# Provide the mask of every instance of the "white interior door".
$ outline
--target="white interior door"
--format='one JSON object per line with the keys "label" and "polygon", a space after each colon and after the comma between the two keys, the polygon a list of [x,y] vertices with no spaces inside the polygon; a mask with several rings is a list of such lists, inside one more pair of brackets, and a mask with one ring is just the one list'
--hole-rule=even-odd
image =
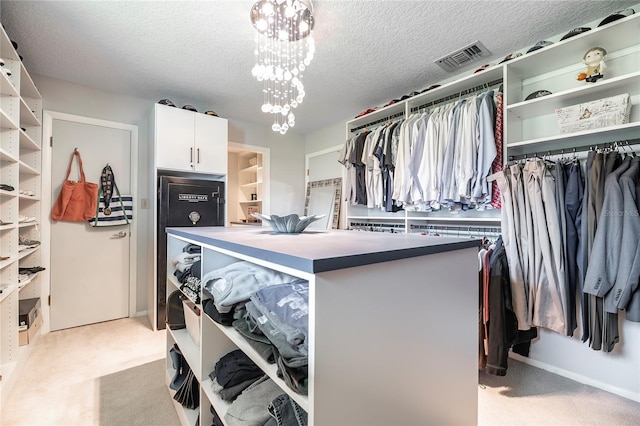
{"label": "white interior door", "polygon": [[[51,330],[57,330],[120,318],[129,316],[130,308],[130,226],[92,227],[86,222],[55,222],[51,223],[50,236],[51,258],[50,266],[51,278],[51,303],[50,310]],[[51,152],[51,199],[54,204],[65,177],[71,154],[76,147],[81,154],[87,181],[99,184],[101,171],[107,163],[111,166],[118,188],[122,195],[132,194],[132,131],[124,129],[63,119],[54,118],[52,124],[53,146]],[[79,180],[77,165],[73,166],[69,179]]]}

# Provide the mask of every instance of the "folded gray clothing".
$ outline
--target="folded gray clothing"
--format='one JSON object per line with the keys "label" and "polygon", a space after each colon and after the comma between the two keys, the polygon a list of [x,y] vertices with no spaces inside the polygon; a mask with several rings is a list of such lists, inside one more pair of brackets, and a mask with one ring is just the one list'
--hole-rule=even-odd
{"label": "folded gray clothing", "polygon": [[190,270],[193,265],[192,263],[187,264],[185,263],[179,263],[175,265],[175,269],[181,272],[184,272]]}
{"label": "folded gray clothing", "polygon": [[175,266],[181,263],[184,264],[191,264],[198,260],[200,260],[202,254],[198,253],[188,253],[182,252],[172,259],[172,262],[174,266]]}
{"label": "folded gray clothing", "polygon": [[287,283],[297,280],[296,278],[286,274],[256,265],[252,263],[244,261],[240,261],[212,271],[204,275],[201,280],[205,288],[212,297],[217,310],[221,313],[229,312],[236,303],[248,300],[251,295],[256,291],[262,288],[273,285]]}
{"label": "folded gray clothing", "polygon": [[268,410],[269,404],[277,397],[282,394],[282,389],[269,378],[266,375],[259,379],[242,392],[229,406],[224,418],[228,426],[263,426],[271,417]]}
{"label": "folded gray clothing", "polygon": [[232,386],[225,388],[220,385],[217,380],[215,376],[215,372],[212,372],[209,376],[212,380],[212,390],[220,396],[222,400],[228,401],[232,401],[253,383],[257,380],[256,378],[250,379]]}
{"label": "folded gray clothing", "polygon": [[255,292],[250,298],[251,302],[266,316],[271,320],[275,328],[283,332],[286,336],[288,341],[292,344],[299,347],[304,354],[308,351],[308,314],[309,310],[308,303],[309,283],[305,280],[299,280],[294,282],[266,287]]}

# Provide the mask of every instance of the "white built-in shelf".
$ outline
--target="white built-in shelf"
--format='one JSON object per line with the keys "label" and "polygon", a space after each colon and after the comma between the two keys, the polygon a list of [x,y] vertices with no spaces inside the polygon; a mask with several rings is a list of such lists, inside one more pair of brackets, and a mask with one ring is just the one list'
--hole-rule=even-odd
{"label": "white built-in shelf", "polygon": [[[174,390],[167,387],[169,391],[171,399],[177,414],[180,420],[180,425],[190,425],[192,426],[196,424],[199,414],[199,407],[195,409],[189,409],[184,407],[173,398],[177,392]],[[166,380],[167,386],[173,377],[174,370],[168,368],[166,375],[167,379]]]}
{"label": "white built-in shelf", "polygon": [[501,220],[500,216],[492,217],[463,216],[459,216],[455,214],[451,214],[448,216],[408,216],[406,220],[415,221],[438,222],[465,222],[476,223],[474,222],[483,223],[491,223],[500,222]]}
{"label": "white built-in shelf", "polygon": [[0,128],[12,130],[16,130],[20,127],[8,116],[5,113],[1,108],[0,111]]}
{"label": "white built-in shelf", "polygon": [[257,204],[262,203],[262,200],[253,200],[251,201],[241,201],[238,203],[243,204]]}
{"label": "white built-in shelf", "polygon": [[261,182],[263,181],[258,181],[256,182],[252,182],[240,185],[242,187],[252,187],[257,186],[263,183]]}
{"label": "white built-in shelf", "polygon": [[599,46],[605,47],[608,52],[612,52],[640,45],[640,13],[632,15],[605,26],[593,28],[589,31],[527,54],[506,63],[507,67],[512,70],[523,80],[560,69],[580,62],[582,54],[592,47]]}
{"label": "white built-in shelf", "polygon": [[1,302],[15,291],[17,290],[18,286],[14,284],[11,284],[6,287],[2,289],[2,293],[0,293],[0,302]]}
{"label": "white built-in shelf", "polygon": [[41,246],[39,244],[37,247],[23,250],[18,253],[18,259],[22,259],[39,250],[40,250]]}
{"label": "white built-in shelf", "polygon": [[19,228],[23,228],[39,226],[39,222],[35,221],[33,222],[21,223],[20,222],[18,226]]}
{"label": "white built-in shelf", "polygon": [[0,189],[0,196],[13,197],[17,197],[18,193],[19,192],[15,190],[13,191],[8,191]]}
{"label": "white built-in shelf", "polygon": [[640,122],[634,122],[621,125],[605,127],[598,129],[588,130],[567,134],[562,134],[550,137],[541,138],[512,143],[507,146],[508,151],[508,155],[517,155],[534,152],[541,153],[545,151],[561,149],[570,149],[575,147],[594,146],[617,141],[629,139],[636,139],[640,133]]}
{"label": "white built-in shelf", "polygon": [[0,231],[5,230],[13,229],[14,227],[14,225],[12,224],[2,224],[4,225],[0,225]]}
{"label": "white built-in shelf", "polygon": [[21,129],[19,130],[20,134],[20,150],[29,151],[40,151],[41,147],[24,131]]}
{"label": "white built-in shelf", "polygon": [[26,174],[38,176],[40,175],[40,172],[31,166],[28,165],[22,161],[19,161],[20,169],[20,173],[22,174]]}
{"label": "white built-in shelf", "polygon": [[16,257],[12,256],[11,255],[8,259],[0,260],[0,269],[2,269],[14,263],[16,259]]}
{"label": "white built-in shelf", "polygon": [[18,196],[20,200],[35,201],[39,201],[42,199],[38,196],[31,196],[22,194],[18,194]]}
{"label": "white built-in shelf", "polygon": [[173,339],[178,345],[185,359],[194,373],[196,378],[201,377],[200,358],[200,348],[195,343],[189,334],[186,328],[182,329],[174,330],[167,327],[167,329],[173,338]]}
{"label": "white built-in shelf", "polygon": [[[288,385],[277,374],[277,364],[271,364],[266,361],[247,341],[236,329],[230,326],[225,326],[212,320],[208,315],[205,314],[200,317],[205,321],[209,321],[217,327],[241,350],[263,371],[277,384],[283,389],[290,389]],[[308,412],[310,407],[308,396],[298,394],[294,392],[288,392],[289,396],[299,404],[302,408]]]}
{"label": "white built-in shelf", "polygon": [[19,95],[18,91],[9,78],[4,73],[0,72],[0,96],[7,96],[18,97]]}
{"label": "white built-in shelf", "polygon": [[[423,104],[461,93],[469,89],[484,85],[488,82],[499,80],[503,78],[504,66],[500,64],[488,68],[480,72],[471,74],[454,81],[442,85],[436,88],[410,98],[406,101],[410,108],[418,107]],[[482,93],[481,90],[476,93]]]}
{"label": "white built-in shelf", "polygon": [[0,149],[0,160],[3,162],[15,163],[19,161],[19,160],[1,148]]}
{"label": "white built-in shelf", "polygon": [[250,172],[255,173],[260,170],[262,169],[262,167],[257,165],[253,165],[246,168],[240,169],[239,172]]}
{"label": "white built-in shelf", "polygon": [[223,399],[212,389],[213,383],[211,379],[207,377],[201,384],[203,390],[209,401],[222,421],[225,422],[224,417],[228,409],[231,404]]}
{"label": "white built-in shelf", "polygon": [[640,70],[632,73],[610,79],[605,79],[593,84],[585,85],[581,87],[571,89],[534,99],[510,105],[506,108],[511,118],[519,118],[523,120],[547,114],[554,114],[556,108],[563,108],[601,98],[608,97],[630,92],[634,87],[636,92],[640,86]]}
{"label": "white built-in shelf", "polygon": [[41,124],[39,120],[35,114],[23,99],[21,97],[20,104],[20,125],[27,125],[40,126]]}
{"label": "white built-in shelf", "polygon": [[21,66],[20,93],[23,98],[27,98],[42,99],[41,95],[34,83],[31,77],[27,71],[23,63],[21,61]]}
{"label": "white built-in shelf", "polygon": [[27,280],[20,282],[18,282],[18,289],[21,290],[25,287],[32,282],[33,282],[37,275],[37,273],[35,274],[31,274],[29,278]]}

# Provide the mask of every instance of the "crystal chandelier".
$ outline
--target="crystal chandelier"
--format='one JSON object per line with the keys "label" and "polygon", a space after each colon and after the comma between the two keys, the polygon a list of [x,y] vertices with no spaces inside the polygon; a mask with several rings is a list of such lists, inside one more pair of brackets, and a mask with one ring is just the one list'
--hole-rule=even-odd
{"label": "crystal chandelier", "polygon": [[289,128],[295,126],[295,117],[293,110],[301,104],[305,95],[302,79],[303,73],[313,58],[315,48],[313,39],[311,35],[314,25],[313,8],[310,0],[261,0],[254,4],[251,10],[251,20],[256,31],[256,64],[252,70],[252,74],[258,81],[263,82],[263,97],[262,112],[274,115],[273,131],[285,134]]}

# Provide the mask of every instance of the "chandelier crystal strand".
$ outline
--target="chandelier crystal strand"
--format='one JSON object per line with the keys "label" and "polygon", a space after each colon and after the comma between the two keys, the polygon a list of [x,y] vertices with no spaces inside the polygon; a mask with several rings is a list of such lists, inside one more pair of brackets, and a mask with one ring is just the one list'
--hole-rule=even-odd
{"label": "chandelier crystal strand", "polygon": [[262,112],[275,115],[272,130],[284,134],[295,125],[295,116],[293,110],[301,104],[305,95],[302,79],[303,73],[313,58],[315,47],[311,34],[314,25],[313,8],[310,0],[261,0],[253,5],[251,12],[251,19],[254,27],[258,32],[255,42],[256,65],[252,68],[252,74],[258,81],[263,82],[263,103],[261,107]]}

